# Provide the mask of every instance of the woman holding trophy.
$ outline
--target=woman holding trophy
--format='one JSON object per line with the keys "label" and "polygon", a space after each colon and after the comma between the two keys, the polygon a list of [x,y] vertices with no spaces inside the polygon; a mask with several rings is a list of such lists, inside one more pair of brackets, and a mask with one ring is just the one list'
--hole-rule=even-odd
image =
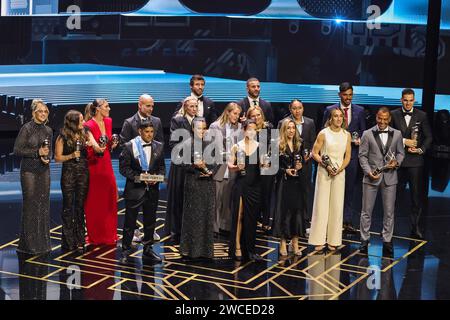
{"label": "woman holding trophy", "polygon": [[22,158],[20,166],[20,177],[23,196],[23,203],[21,229],[20,238],[17,250],[18,252],[28,254],[37,254],[49,252],[51,250],[50,239],[50,216],[49,212],[50,202],[49,198],[50,192],[50,171],[49,164],[51,157],[51,143],[53,134],[51,128],[45,125],[48,121],[49,111],[43,100],[33,99],[31,106],[33,120],[23,125],[15,141],[14,148],[14,154]]}
{"label": "woman holding trophy", "polygon": [[89,106],[89,113],[92,118],[83,124],[88,131],[88,140],[91,147],[87,147],[88,157],[89,181],[89,187],[85,205],[86,224],[88,236],[86,240],[87,244],[115,244],[117,240],[117,187],[111,161],[111,152],[118,144],[118,139],[113,137],[112,132],[112,120],[109,116],[110,108],[106,99],[95,99]]}
{"label": "woman holding trophy", "polygon": [[85,241],[85,224],[84,203],[87,195],[89,183],[89,175],[86,146],[87,136],[83,124],[83,116],[79,111],[71,110],[66,113],[64,120],[64,125],[56,141],[55,148],[55,162],[63,162],[61,178],[61,187],[63,199],[62,224],[62,249],[67,250],[83,249]]}
{"label": "woman holding trophy", "polygon": [[316,252],[322,252],[327,244],[330,251],[336,250],[342,243],[343,208],[344,204],[345,178],[345,169],[350,162],[351,154],[351,135],[345,130],[344,113],[340,108],[331,109],[325,128],[320,131],[313,147],[312,156],[319,164],[317,172],[312,218],[309,240],[309,244],[314,245]]}
{"label": "woman holding trophy", "polygon": [[244,138],[232,147],[230,159],[228,164],[229,170],[239,172],[233,187],[231,208],[232,214],[232,222],[229,254],[239,261],[243,259],[248,260],[261,261],[264,259],[255,252],[255,247],[257,220],[261,207],[261,185],[259,143],[255,140],[256,136],[256,124],[254,120],[248,120],[243,123]]}
{"label": "woman holding trophy", "polygon": [[292,245],[295,256],[301,256],[301,251],[298,246],[298,240],[299,236],[303,236],[303,208],[304,204],[302,195],[305,191],[303,180],[304,176],[302,168],[302,154],[301,139],[294,120],[287,118],[282,123],[280,130],[279,153],[280,151],[280,168],[278,178],[274,228],[273,235],[281,239],[279,252],[281,256],[287,256],[287,252],[286,239],[292,239]]}
{"label": "woman holding trophy", "polygon": [[202,258],[211,260],[214,256],[214,233],[215,207],[215,183],[212,178],[218,166],[211,160],[215,160],[212,155],[205,154],[211,157],[210,161],[205,162],[204,153],[209,144],[204,138],[207,128],[206,120],[202,117],[197,117],[192,120],[193,133],[193,137],[185,142],[191,150],[191,163],[186,165],[184,191],[182,225],[180,241],[180,251],[182,256],[186,258],[193,259]]}
{"label": "woman holding trophy", "polygon": [[[261,207],[262,215],[260,219],[258,216],[258,220],[261,219],[262,225],[262,229],[267,232],[271,230],[271,224],[272,224],[270,220],[272,204],[273,204],[272,197],[274,189],[275,175],[268,175],[262,174],[261,177]],[[256,131],[257,133],[256,140],[261,143],[265,143],[267,147],[266,153],[270,153],[271,129],[273,129],[273,125],[269,122],[265,122],[265,116],[263,110],[258,106],[251,106],[247,111],[246,118],[255,121],[256,125]],[[262,133],[265,131],[265,134]],[[265,141],[261,140],[264,139]]]}

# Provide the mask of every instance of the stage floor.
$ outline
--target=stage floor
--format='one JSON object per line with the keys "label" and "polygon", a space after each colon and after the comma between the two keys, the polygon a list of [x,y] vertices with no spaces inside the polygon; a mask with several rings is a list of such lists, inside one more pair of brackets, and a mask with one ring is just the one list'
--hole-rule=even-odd
{"label": "stage floor", "polygon": [[[359,236],[345,237],[341,250],[337,253],[313,255],[307,244],[307,239],[301,239],[302,256],[280,259],[277,239],[258,231],[257,250],[266,260],[262,263],[247,262],[241,263],[227,258],[228,242],[224,236],[215,240],[215,259],[209,262],[185,262],[180,257],[178,247],[164,238],[155,245],[155,250],[164,258],[163,262],[155,265],[143,264],[141,258],[142,245],[138,245],[129,264],[119,263],[120,249],[113,246],[90,246],[83,252],[63,252],[60,247],[61,237],[61,195],[59,187],[60,166],[52,165],[51,207],[52,239],[53,248],[50,254],[30,257],[18,257],[16,251],[20,224],[21,196],[17,170],[0,176],[0,299],[11,300],[25,299],[74,300],[102,299],[109,300],[159,299],[166,300],[291,299],[333,299],[348,300],[371,299],[450,299],[450,290],[447,285],[450,280],[450,190],[448,186],[439,191],[430,190],[428,213],[424,220],[427,241],[408,238],[409,230],[409,193],[400,198],[396,218],[394,243],[395,251],[393,258],[381,257],[382,245],[379,233],[373,233],[368,257],[358,252]],[[166,190],[162,188],[158,211],[158,233],[163,236],[164,215],[166,208]],[[382,223],[379,202],[375,211],[372,231],[380,231]],[[119,228],[123,225],[124,211],[124,202],[121,198],[118,203]],[[117,160],[113,160],[113,165],[118,182],[119,189],[123,189],[124,181],[117,171]]]}

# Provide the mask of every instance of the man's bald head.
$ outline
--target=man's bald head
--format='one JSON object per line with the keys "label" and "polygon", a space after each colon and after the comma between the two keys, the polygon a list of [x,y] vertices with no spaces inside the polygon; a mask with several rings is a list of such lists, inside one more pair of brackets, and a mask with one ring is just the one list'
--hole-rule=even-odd
{"label": "man's bald head", "polygon": [[151,116],[154,106],[154,99],[148,94],[142,94],[139,98],[138,106],[139,112],[141,115],[141,116],[146,118],[147,117]]}

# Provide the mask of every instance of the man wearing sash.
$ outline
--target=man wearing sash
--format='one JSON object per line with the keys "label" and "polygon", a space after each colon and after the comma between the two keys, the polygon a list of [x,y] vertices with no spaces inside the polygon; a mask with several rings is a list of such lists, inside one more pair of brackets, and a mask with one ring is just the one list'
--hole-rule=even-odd
{"label": "man wearing sash", "polygon": [[131,246],[138,213],[141,208],[143,212],[144,237],[142,242],[144,246],[142,257],[155,262],[160,262],[161,258],[152,250],[153,238],[156,221],[156,214],[159,198],[159,178],[163,178],[165,174],[165,166],[164,161],[163,146],[160,142],[153,140],[154,132],[152,121],[142,121],[139,126],[139,133],[140,135],[125,144],[119,159],[119,168],[120,172],[126,179],[126,183],[123,196],[124,196],[126,208],[122,242],[122,261],[126,263],[128,255],[131,253]]}

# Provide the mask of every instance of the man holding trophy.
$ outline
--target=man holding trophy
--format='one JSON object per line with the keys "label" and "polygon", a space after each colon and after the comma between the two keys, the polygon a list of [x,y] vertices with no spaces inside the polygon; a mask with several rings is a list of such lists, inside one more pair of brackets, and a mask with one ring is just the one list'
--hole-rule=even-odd
{"label": "man holding trophy", "polygon": [[425,180],[423,174],[424,161],[426,151],[431,147],[432,139],[431,129],[425,112],[414,107],[415,99],[414,90],[407,88],[402,91],[402,99],[401,97],[402,108],[397,109],[392,112],[392,127],[401,131],[405,152],[405,159],[399,171],[400,188],[404,189],[404,186],[408,181],[411,197],[412,208],[411,213],[411,236],[416,238],[423,239],[422,231],[419,223],[422,214],[423,208]]}
{"label": "man holding trophy", "polygon": [[397,169],[403,161],[405,154],[402,139],[401,131],[389,127],[391,116],[388,108],[383,107],[378,110],[376,118],[377,125],[365,131],[364,131],[359,149],[359,161],[364,174],[363,183],[363,188],[362,209],[360,223],[360,229],[361,241],[360,252],[367,254],[368,250],[372,212],[379,188],[381,189],[383,204],[383,229],[382,233],[383,245],[383,256],[393,256],[393,250],[392,240],[394,225],[394,217],[396,194],[396,189],[398,180],[397,175]]}
{"label": "man holding trophy", "polygon": [[119,162],[119,169],[121,174],[127,178],[123,196],[124,196],[126,209],[122,243],[122,261],[126,262],[129,254],[131,253],[131,246],[137,217],[140,207],[143,211],[144,236],[143,241],[144,247],[142,255],[143,259],[147,259],[156,262],[161,262],[160,258],[152,249],[153,237],[156,221],[156,214],[159,198],[159,182],[164,181],[165,170],[164,159],[163,146],[160,142],[153,140],[154,134],[154,129],[151,121],[142,121],[139,126],[139,136],[126,143],[120,155]]}

